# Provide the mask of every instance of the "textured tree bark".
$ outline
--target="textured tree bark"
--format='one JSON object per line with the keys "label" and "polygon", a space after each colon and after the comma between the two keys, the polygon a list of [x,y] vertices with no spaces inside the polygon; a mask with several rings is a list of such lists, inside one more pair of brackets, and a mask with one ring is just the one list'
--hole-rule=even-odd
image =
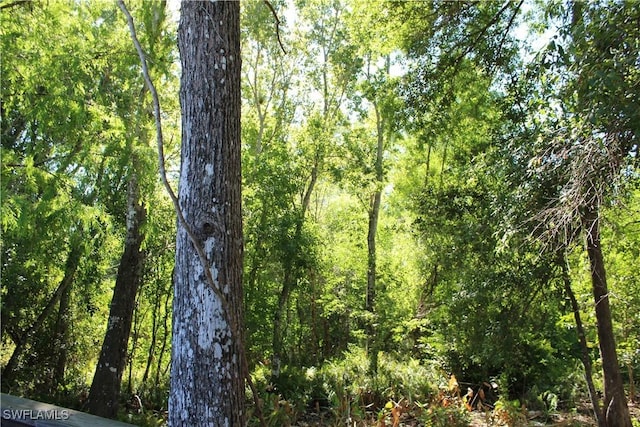
{"label": "textured tree bark", "polygon": [[[239,2],[217,1],[206,2],[182,1],[178,35],[182,72],[180,95],[182,114],[182,137],[179,200],[181,211],[194,239],[204,253],[206,260],[202,260],[183,222],[179,221],[177,234],[173,315],[171,386],[169,401],[169,426],[245,426],[245,404],[242,319],[242,258],[243,254],[241,206],[240,117],[240,53]],[[209,269],[211,279],[207,278],[205,269]]]}
{"label": "textured tree bark", "polygon": [[137,292],[141,279],[144,262],[144,254],[140,249],[144,237],[140,231],[146,216],[144,208],[140,203],[137,180],[135,174],[130,178],[128,187],[125,247],[120,261],[111,303],[108,323],[98,362],[90,390],[87,410],[93,414],[104,417],[114,418],[117,414],[123,372],[126,366],[128,344],[131,328]]}
{"label": "textured tree bark", "polygon": [[612,319],[609,301],[609,293],[606,278],[606,274],[603,255],[600,243],[599,216],[599,209],[594,206],[586,207],[583,217],[583,222],[586,233],[586,247],[590,263],[593,295],[594,295],[599,345],[603,368],[604,382],[604,393],[603,404],[604,425],[608,427],[631,427],[631,421],[617,356],[616,348],[613,331]]}

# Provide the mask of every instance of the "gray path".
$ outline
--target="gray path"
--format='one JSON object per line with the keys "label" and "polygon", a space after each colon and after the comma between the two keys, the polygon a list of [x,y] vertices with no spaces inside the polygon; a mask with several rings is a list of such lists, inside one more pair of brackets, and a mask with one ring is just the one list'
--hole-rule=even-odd
{"label": "gray path", "polygon": [[26,426],[51,427],[131,427],[131,424],[124,423],[91,415],[78,411],[40,402],[14,396],[2,393],[0,396],[0,425],[3,427]]}

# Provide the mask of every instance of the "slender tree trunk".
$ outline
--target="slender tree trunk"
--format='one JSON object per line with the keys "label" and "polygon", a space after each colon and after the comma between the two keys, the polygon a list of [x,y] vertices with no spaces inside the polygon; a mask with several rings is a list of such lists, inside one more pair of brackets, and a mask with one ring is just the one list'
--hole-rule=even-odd
{"label": "slender tree trunk", "polygon": [[447,157],[447,151],[448,145],[445,141],[443,148],[443,151],[441,163],[440,177],[439,184],[439,188],[442,188],[444,180],[444,176]]}
{"label": "slender tree trunk", "polygon": [[136,177],[133,173],[128,186],[125,247],[120,261],[111,303],[108,324],[90,391],[88,401],[88,411],[99,416],[113,418],[117,415],[122,378],[123,373],[126,367],[128,345],[138,288],[141,280],[144,257],[144,253],[140,250],[143,239],[141,228],[145,220],[145,211],[139,200],[139,191]]}
{"label": "slender tree trunk", "polygon": [[606,427],[631,427],[631,422],[616,350],[609,299],[604,260],[600,243],[599,210],[597,206],[591,206],[586,208],[583,218],[583,222],[586,233],[586,247],[590,263],[593,293],[594,297],[600,352],[603,366],[604,382],[604,400],[603,413]]}
{"label": "slender tree trunk", "polygon": [[53,376],[53,390],[55,390],[60,386],[66,384],[64,380],[68,356],[69,334],[69,319],[71,315],[70,305],[72,285],[65,288],[60,297],[58,313],[55,328],[55,338],[54,342],[56,355]]}
{"label": "slender tree trunk", "polygon": [[182,1],[178,35],[182,72],[180,95],[182,114],[182,137],[179,200],[184,221],[179,220],[176,249],[171,378],[171,390],[169,400],[169,426],[245,426],[245,367],[242,313],[242,247],[240,129],[240,5],[234,1],[212,1],[208,2]]}
{"label": "slender tree trunk", "polygon": [[[160,302],[162,294],[160,292],[156,292],[154,296],[154,303],[151,315],[152,317],[151,334],[149,346],[147,353],[147,359],[144,372],[142,378],[142,384],[146,387],[152,364],[155,357],[159,323],[158,317],[160,310]],[[159,286],[159,280],[157,280],[155,285]],[[160,275],[156,272],[156,278]]]}
{"label": "slender tree trunk", "polygon": [[[247,293],[257,288],[257,281],[258,273],[262,265],[262,259],[265,258],[265,249],[263,241],[259,235],[254,244],[254,252],[250,263],[251,267],[249,271],[247,281],[246,281],[248,289],[245,290],[245,296],[248,300],[250,297]],[[265,229],[265,226],[269,212],[266,206],[263,205],[258,228],[259,230]]]}
{"label": "slender tree trunk", "polygon": [[633,367],[632,363],[629,361],[627,364],[628,375],[630,384],[629,385],[629,391],[630,401],[635,403],[636,401],[636,392],[634,376]]}
{"label": "slender tree trunk", "polygon": [[574,316],[579,343],[581,351],[581,360],[583,364],[585,373],[585,377],[591,402],[593,407],[594,415],[598,423],[598,427],[605,427],[604,420],[600,406],[600,400],[597,394],[593,381],[591,358],[589,354],[585,331],[581,319],[579,305],[571,286],[571,281],[568,268],[568,262],[565,255],[561,254],[558,261],[562,270],[562,275],[565,292],[571,303],[572,309]]}
{"label": "slender tree trunk", "polygon": [[367,338],[367,343],[370,359],[369,371],[373,373],[377,373],[378,361],[378,344],[377,336],[375,304],[376,296],[376,279],[377,275],[376,256],[376,240],[377,226],[381,201],[381,191],[376,191],[371,197],[367,242],[368,253],[367,260],[367,274],[366,311],[370,313],[370,317],[367,322],[366,328]]}
{"label": "slender tree trunk", "polygon": [[154,383],[154,388],[157,390],[160,383],[160,378],[166,371],[166,369],[163,370],[162,367],[167,346],[167,342],[169,337],[169,332],[168,319],[171,313],[170,308],[170,297],[174,287],[173,284],[175,273],[172,276],[172,283],[171,290],[165,296],[163,318],[163,323],[162,330],[163,328],[162,340],[157,362]]}
{"label": "slender tree trunk", "polygon": [[284,271],[283,286],[280,293],[273,322],[273,330],[272,349],[273,351],[271,363],[271,374],[274,381],[279,377],[283,354],[284,331],[283,318],[287,310],[289,299],[291,292],[294,287],[297,280],[293,265],[294,261],[288,258],[284,260]]}
{"label": "slender tree trunk", "polygon": [[426,167],[425,178],[424,183],[426,187],[429,183],[430,177],[430,171],[431,155],[432,147],[431,143],[428,143],[427,147],[427,151],[426,162],[425,161]]}
{"label": "slender tree trunk", "polygon": [[15,344],[14,350],[2,373],[2,378],[5,383],[10,383],[17,368],[22,354],[31,343],[33,338],[42,326],[44,322],[54,309],[56,305],[66,290],[71,287],[81,258],[84,246],[81,240],[81,236],[76,236],[69,245],[71,245],[65,266],[65,270],[64,277],[40,314],[26,331],[22,333],[19,340]]}
{"label": "slender tree trunk", "polygon": [[130,335],[130,351],[127,355],[127,366],[128,376],[126,386],[126,391],[127,395],[133,395],[133,368],[136,350],[138,349],[138,342],[140,334],[140,330],[141,324],[140,319],[142,315],[144,317],[140,312],[140,295],[137,293],[134,305],[134,310],[132,323],[132,327]]}
{"label": "slender tree trunk", "polygon": [[284,329],[282,324],[283,318],[289,306],[289,298],[299,279],[299,261],[300,253],[299,243],[302,237],[302,233],[307,212],[310,205],[311,197],[313,192],[318,178],[320,163],[320,157],[317,153],[310,176],[310,180],[302,199],[301,209],[296,224],[294,235],[292,242],[295,246],[294,250],[287,254],[283,260],[283,285],[279,297],[273,322],[272,359],[271,363],[272,367],[272,376],[275,381],[279,375],[283,355]]}
{"label": "slender tree trunk", "polygon": [[376,150],[375,171],[376,175],[375,180],[375,184],[376,188],[371,197],[368,215],[369,217],[368,223],[367,246],[368,250],[367,275],[366,310],[372,315],[369,321],[367,335],[370,348],[370,372],[377,372],[377,356],[379,344],[376,337],[377,333],[375,326],[375,302],[376,296],[377,260],[376,241],[384,177],[383,164],[384,142],[384,121],[380,112],[378,105],[374,103],[375,108],[377,137]]}
{"label": "slender tree trunk", "polygon": [[381,191],[377,191],[371,195],[368,216],[367,251],[367,281],[366,304],[365,309],[369,312],[373,314],[375,310],[376,284],[376,276],[377,272],[376,261],[376,238],[381,200]]}
{"label": "slender tree trunk", "polygon": [[314,366],[319,364],[319,355],[320,349],[319,345],[318,320],[318,288],[321,288],[318,283],[319,279],[315,271],[310,280],[311,285],[310,316],[310,324],[312,349],[311,362]]}

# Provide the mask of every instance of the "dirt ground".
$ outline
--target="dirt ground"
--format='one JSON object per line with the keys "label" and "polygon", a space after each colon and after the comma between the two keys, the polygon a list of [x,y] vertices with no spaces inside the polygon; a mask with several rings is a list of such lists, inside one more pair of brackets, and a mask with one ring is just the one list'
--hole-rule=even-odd
{"label": "dirt ground", "polygon": [[[550,415],[547,419],[542,413],[533,411],[529,412],[527,421],[522,426],[532,427],[543,426],[586,427],[597,427],[597,424],[590,412],[590,407],[586,404],[575,413],[558,412]],[[468,427],[503,427],[499,424],[492,424],[483,413],[476,412],[471,413],[471,422]],[[640,404],[629,402],[629,407],[632,419],[640,424]],[[512,427],[520,427],[520,425],[515,425]]]}

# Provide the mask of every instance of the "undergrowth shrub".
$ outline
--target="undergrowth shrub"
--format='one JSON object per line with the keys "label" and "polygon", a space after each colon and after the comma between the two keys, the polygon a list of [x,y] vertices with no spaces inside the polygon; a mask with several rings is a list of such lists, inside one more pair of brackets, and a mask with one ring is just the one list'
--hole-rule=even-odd
{"label": "undergrowth shrub", "polygon": [[[453,427],[470,425],[471,410],[484,411],[487,422],[510,427],[524,426],[527,422],[527,410],[538,410],[549,419],[568,401],[562,401],[575,392],[575,385],[570,385],[572,378],[554,388],[542,389],[535,385],[529,388],[529,394],[526,399],[515,400],[509,396],[508,389],[510,377],[506,374],[488,379],[479,386],[457,381],[456,377],[444,372],[440,366],[411,358],[380,352],[378,356],[378,368],[376,373],[369,372],[370,362],[367,351],[354,345],[338,358],[327,361],[319,367],[303,368],[284,366],[277,379],[272,379],[270,367],[261,364],[254,369],[253,378],[263,406],[263,413],[268,424],[272,426],[293,426],[313,414],[315,420],[323,419],[331,425],[343,425],[348,422],[352,425],[393,425],[404,420],[419,420],[424,426],[437,427],[442,426]],[[253,406],[251,394],[247,393],[249,408]],[[250,420],[250,425],[257,425],[257,419]]]}
{"label": "undergrowth shrub", "polygon": [[[312,395],[312,382],[308,380],[304,368],[285,366],[281,369],[280,374],[274,383],[270,367],[259,363],[254,369],[252,380],[259,395],[258,397],[262,404],[262,411],[266,422],[271,426],[288,426],[294,424],[307,408],[306,406]],[[253,397],[250,390],[246,390],[249,407],[249,425],[258,425],[257,420],[253,415]]]}
{"label": "undergrowth shrub", "polygon": [[410,358],[404,359],[397,359],[387,354],[380,356],[379,375],[384,379],[385,385],[385,390],[388,392],[386,397],[398,401],[405,399],[411,404],[415,402],[425,402],[435,393],[438,380],[438,373],[432,368],[425,366],[418,360]]}
{"label": "undergrowth shrub", "polygon": [[432,406],[424,412],[421,418],[427,427],[466,427],[469,425],[470,419],[468,411],[464,407],[456,406]]}
{"label": "undergrowth shrub", "polygon": [[403,359],[381,352],[378,358],[378,369],[376,373],[369,372],[369,359],[364,349],[352,346],[341,359],[327,362],[316,373],[316,382],[326,397],[335,416],[339,419],[377,418],[389,402],[401,402],[405,405],[411,407],[420,402],[426,402],[432,399],[436,392],[439,374],[434,368],[423,365],[417,360],[409,358]]}
{"label": "undergrowth shrub", "polygon": [[494,424],[497,425],[512,427],[519,427],[527,425],[526,410],[521,404],[519,400],[514,400],[510,401],[502,396],[496,403],[491,419]]}
{"label": "undergrowth shrub", "polygon": [[[265,418],[270,425],[292,425],[306,412],[321,412],[337,422],[352,420],[368,421],[377,419],[390,402],[402,403],[403,407],[417,409],[422,413],[422,409],[416,405],[433,400],[437,393],[441,376],[435,367],[427,366],[412,358],[401,359],[389,354],[379,353],[377,374],[369,372],[370,360],[364,349],[353,346],[339,358],[325,362],[322,366],[306,368],[283,367],[274,385],[269,366],[261,364],[255,367],[252,377],[262,403]],[[441,414],[433,414],[433,419],[460,418],[445,412]],[[247,397],[251,405],[253,397],[248,389]]]}

